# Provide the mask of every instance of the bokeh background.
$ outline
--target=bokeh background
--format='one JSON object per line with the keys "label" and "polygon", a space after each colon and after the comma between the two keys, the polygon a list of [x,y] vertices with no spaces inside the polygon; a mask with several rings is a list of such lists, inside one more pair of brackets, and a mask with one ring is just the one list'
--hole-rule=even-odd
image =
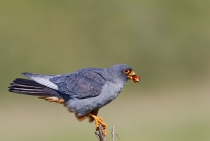
{"label": "bokeh background", "polygon": [[30,72],[48,74],[60,74],[72,72],[82,68],[91,67],[107,67],[119,63],[125,63],[131,66],[142,79],[138,85],[129,81],[124,89],[117,99],[105,107],[101,109],[99,114],[108,125],[108,139],[112,138],[110,134],[112,126],[116,127],[116,132],[122,141],[134,140],[145,141],[209,141],[210,137],[210,43],[210,1],[184,0],[160,1],[150,0],[146,1],[140,0],[108,0],[104,1],[92,0],[66,1],[68,0],[55,1],[39,0],[35,1],[29,0],[10,1],[0,0],[0,7],[0,96],[0,141],[33,141],[42,140],[47,141],[70,140],[97,140],[94,134],[94,123],[89,124],[88,121],[79,122],[75,119],[74,114],[70,114],[62,105],[46,102],[35,97],[9,93],[6,88],[15,77],[22,77],[21,72]]}

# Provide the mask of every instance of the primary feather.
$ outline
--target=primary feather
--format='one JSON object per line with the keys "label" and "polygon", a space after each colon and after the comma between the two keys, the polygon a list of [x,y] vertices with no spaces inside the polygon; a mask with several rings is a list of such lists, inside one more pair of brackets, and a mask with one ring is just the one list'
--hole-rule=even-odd
{"label": "primary feather", "polygon": [[55,75],[46,75],[36,74],[24,72],[23,74],[22,72],[23,75],[28,77],[32,79],[36,82],[45,86],[51,88],[55,90],[59,90],[58,89],[57,85],[56,85],[49,80],[51,78],[55,77]]}

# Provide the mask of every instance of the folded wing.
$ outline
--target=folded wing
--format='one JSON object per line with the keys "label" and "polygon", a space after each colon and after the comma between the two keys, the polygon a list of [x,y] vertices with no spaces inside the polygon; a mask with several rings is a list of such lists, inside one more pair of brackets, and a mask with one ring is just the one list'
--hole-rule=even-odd
{"label": "folded wing", "polygon": [[82,98],[93,97],[99,95],[101,92],[102,88],[106,81],[104,77],[99,73],[94,71],[94,69],[85,69],[77,72],[66,75],[62,75],[51,78],[49,80],[58,87],[58,91],[64,94],[70,95],[68,96],[70,97],[74,97],[82,99]]}

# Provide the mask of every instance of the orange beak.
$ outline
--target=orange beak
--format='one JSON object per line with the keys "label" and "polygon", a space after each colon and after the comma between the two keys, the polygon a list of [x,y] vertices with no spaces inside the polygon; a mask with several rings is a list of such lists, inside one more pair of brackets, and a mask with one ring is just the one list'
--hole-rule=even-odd
{"label": "orange beak", "polygon": [[134,74],[136,73],[133,71],[132,71],[128,74],[128,78],[134,81],[134,83],[139,82],[140,81],[140,77]]}

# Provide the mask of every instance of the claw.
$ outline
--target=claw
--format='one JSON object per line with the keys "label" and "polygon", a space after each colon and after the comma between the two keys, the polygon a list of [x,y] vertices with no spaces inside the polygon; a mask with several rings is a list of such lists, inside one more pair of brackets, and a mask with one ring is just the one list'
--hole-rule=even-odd
{"label": "claw", "polygon": [[103,128],[103,129],[105,136],[107,134],[106,127],[107,126],[104,122],[102,118],[99,117],[92,114],[89,115],[95,120],[96,130],[97,132],[99,129],[99,124],[101,124]]}

